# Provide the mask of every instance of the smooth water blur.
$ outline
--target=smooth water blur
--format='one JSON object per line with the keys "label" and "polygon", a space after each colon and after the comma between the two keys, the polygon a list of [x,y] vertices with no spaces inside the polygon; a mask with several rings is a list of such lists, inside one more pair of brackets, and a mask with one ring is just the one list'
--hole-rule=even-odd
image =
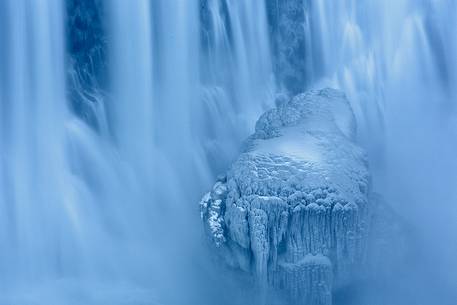
{"label": "smooth water blur", "polygon": [[3,283],[22,278],[33,280],[43,272],[53,274],[72,265],[73,259],[72,248],[76,247],[77,221],[74,213],[73,189],[69,182],[71,178],[69,167],[65,154],[65,127],[69,114],[65,101],[64,73],[63,20],[62,8],[59,2],[48,2],[41,4],[34,2],[5,0],[0,3],[1,18],[0,23],[1,57],[0,92],[1,104],[0,111],[1,135],[0,139],[1,165],[0,203],[1,207],[0,260],[1,279]]}
{"label": "smooth water blur", "polygon": [[[77,94],[92,116],[88,121],[72,108],[66,95],[65,70],[74,68],[66,65],[64,42],[65,15],[61,1],[3,1],[0,5],[0,63],[1,131],[0,220],[0,304],[160,304],[212,304],[219,295],[239,288],[239,284],[228,281],[211,269],[200,232],[198,202],[202,193],[236,156],[244,139],[251,131],[257,117],[270,103],[274,89],[266,21],[265,8],[262,2],[245,3],[229,2],[222,8],[218,1],[208,1],[206,16],[202,17],[198,1],[179,1],[116,0],[104,2],[108,67],[108,87],[88,90],[79,79],[81,71],[69,70],[70,78],[74,83],[71,94]],[[208,23],[201,27],[200,18],[207,18]],[[226,297],[228,303],[237,298]]]}
{"label": "smooth water blur", "polygon": [[201,81],[200,93],[202,102],[194,112],[195,131],[203,143],[203,148],[210,163],[220,172],[226,171],[226,165],[237,155],[239,143],[247,137],[253,129],[254,123],[261,112],[272,105],[275,89],[265,3],[261,1],[249,1],[201,0],[200,17],[202,26],[201,31],[200,77]]}
{"label": "smooth water blur", "polygon": [[[236,278],[210,264],[200,233],[197,202],[219,173],[224,172],[239,152],[243,139],[250,134],[259,115],[272,105],[276,90],[272,51],[272,30],[267,18],[266,4],[275,1],[194,0],[124,0],[101,1],[106,11],[103,22],[106,28],[107,88],[86,91],[80,79],[71,93],[84,97],[84,106],[91,109],[91,120],[85,120],[70,104],[65,81],[67,72],[75,80],[80,76],[66,61],[64,1],[3,0],[0,4],[0,304],[254,304],[248,291],[249,281]],[[304,83],[314,87],[329,85],[343,89],[352,103],[359,124],[359,140],[368,150],[376,190],[382,194],[411,229],[414,243],[407,261],[400,265],[384,266],[398,271],[395,278],[382,279],[391,284],[365,288],[341,302],[355,304],[357,298],[377,304],[451,304],[455,300],[457,244],[455,240],[457,209],[456,113],[457,79],[457,4],[452,0],[413,0],[339,1],[305,1],[303,30],[306,37],[305,51],[289,53],[308,57]]]}
{"label": "smooth water blur", "polygon": [[[308,30],[314,34],[311,44],[314,72],[313,76],[315,86],[327,84],[343,89],[351,101],[359,123],[359,138],[368,150],[375,188],[411,227],[417,247],[411,250],[413,254],[402,266],[394,266],[398,272],[398,279],[390,279],[394,291],[384,291],[368,296],[372,303],[382,299],[390,304],[412,303],[417,304],[454,304],[457,279],[455,274],[457,249],[455,238],[457,213],[457,162],[454,156],[457,145],[456,129],[457,65],[457,38],[456,25],[457,2],[442,0],[418,1],[413,0],[387,1],[340,1],[336,4],[321,0],[310,2]],[[387,300],[383,294],[391,294]]]}

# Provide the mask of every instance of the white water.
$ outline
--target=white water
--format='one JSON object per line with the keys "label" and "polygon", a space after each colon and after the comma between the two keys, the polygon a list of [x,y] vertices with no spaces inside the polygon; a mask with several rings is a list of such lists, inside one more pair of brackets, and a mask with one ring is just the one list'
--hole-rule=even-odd
{"label": "white water", "polygon": [[[405,113],[414,108],[427,112],[426,107],[437,108],[446,108],[451,111],[455,92],[453,86],[456,82],[456,48],[457,34],[450,30],[456,25],[451,16],[457,9],[454,1],[439,0],[427,1],[400,0],[396,1],[340,1],[336,7],[325,1],[317,1],[310,4],[308,31],[313,32],[313,39],[310,44],[311,54],[315,68],[312,76],[317,84],[329,84],[343,88],[352,101],[361,125],[362,138],[373,138],[372,133],[385,133],[387,128],[393,128],[386,122],[396,113]],[[385,138],[377,134],[376,138],[380,140]]]}
{"label": "white water", "polygon": [[409,266],[396,266],[398,273],[410,274],[399,283],[394,283],[401,292],[392,303],[402,302],[422,304],[447,303],[452,298],[449,288],[455,289],[456,277],[446,268],[455,268],[455,258],[457,251],[455,236],[457,213],[457,187],[457,163],[454,156],[457,145],[456,105],[457,89],[457,38],[456,25],[457,2],[442,0],[418,1],[414,0],[370,1],[347,1],[335,3],[328,1],[310,1],[308,30],[314,35],[310,46],[314,64],[314,86],[326,84],[343,89],[351,101],[359,123],[359,139],[368,149],[375,187],[394,207],[397,212],[410,224],[420,246],[411,250],[417,254],[409,260]]}
{"label": "white water", "polygon": [[221,172],[225,171],[227,162],[232,160],[237,153],[238,144],[252,131],[254,123],[261,111],[271,105],[274,94],[274,81],[272,69],[272,60],[269,45],[265,5],[262,1],[231,1],[207,0],[205,6],[206,10],[203,14],[205,27],[202,39],[203,48],[200,57],[200,76],[202,81],[201,90],[203,104],[198,107],[194,118],[197,128],[196,132],[199,134],[210,162]]}
{"label": "white water", "polygon": [[212,34],[214,43],[203,56],[200,50],[199,4],[194,1],[176,1],[116,0],[105,3],[109,61],[109,87],[106,95],[95,96],[87,103],[93,107],[98,128],[97,132],[70,111],[66,97],[64,47],[64,8],[59,1],[8,1],[1,2],[0,40],[2,47],[0,73],[1,115],[0,242],[1,304],[71,304],[81,302],[88,304],[155,304],[156,299],[173,304],[208,301],[201,289],[217,285],[207,274],[196,201],[218,173],[236,155],[242,140],[252,130],[255,119],[267,104],[272,92],[271,62],[265,17],[257,11],[266,11],[261,3],[229,3],[231,19],[225,22],[233,31],[229,40],[216,1],[211,1],[211,17],[218,26]]}
{"label": "white water", "polygon": [[[196,276],[204,267],[204,254],[200,250],[198,215],[195,204],[217,174],[225,169],[238,152],[242,139],[250,133],[259,114],[270,105],[275,90],[264,1],[206,1],[205,34],[200,34],[201,5],[196,1],[160,0],[106,1],[110,84],[107,95],[94,97],[99,132],[95,132],[70,111],[65,92],[64,8],[60,1],[3,0],[0,4],[0,262],[1,304],[33,302],[67,304],[81,300],[88,304],[102,304],[118,302],[154,302],[156,297],[180,304],[188,303],[192,289],[203,295],[199,280],[205,283],[213,279],[207,275]],[[423,256],[436,265],[437,278],[445,285],[457,282],[446,269],[455,265],[456,246],[453,237],[455,230],[457,165],[454,159],[456,128],[455,103],[457,83],[457,60],[456,3],[451,0],[329,1],[310,1],[305,31],[312,34],[309,46],[313,73],[307,82],[317,87],[327,84],[344,89],[353,104],[359,124],[359,139],[369,149],[376,187],[393,203],[398,211],[416,226],[422,225],[423,242],[437,253]],[[236,296],[224,295],[229,304]]]}
{"label": "white water", "polygon": [[1,108],[1,134],[0,143],[2,178],[0,188],[1,224],[0,243],[1,253],[0,268],[3,280],[25,277],[32,279],[44,272],[55,273],[72,260],[71,249],[74,245],[66,237],[75,233],[75,224],[69,166],[65,156],[65,124],[69,115],[65,100],[64,73],[63,24],[62,6],[58,3],[30,3],[26,1],[2,1],[0,8],[3,17],[1,23],[2,72],[0,86]]}

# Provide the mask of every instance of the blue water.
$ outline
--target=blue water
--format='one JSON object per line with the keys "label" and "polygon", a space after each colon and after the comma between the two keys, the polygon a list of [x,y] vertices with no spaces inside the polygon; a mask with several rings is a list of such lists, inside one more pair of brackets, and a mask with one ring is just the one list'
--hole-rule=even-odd
{"label": "blue water", "polygon": [[457,71],[457,3],[452,0],[338,0],[305,0],[188,0],[85,0],[2,0],[0,4],[0,304],[249,304],[248,282],[237,283],[211,264],[201,235],[197,204],[200,197],[238,154],[244,138],[252,132],[257,116],[273,105],[276,94],[293,94],[314,87],[331,86],[345,90],[357,117],[359,142],[367,149],[375,188],[414,229],[419,238],[420,261],[411,257],[412,265],[433,264],[432,272],[403,269],[415,279],[403,291],[426,290],[429,281],[442,283],[437,290],[424,291],[423,304],[445,304],[451,298],[457,279],[455,274],[457,206],[457,162],[454,157],[457,135],[456,105]]}

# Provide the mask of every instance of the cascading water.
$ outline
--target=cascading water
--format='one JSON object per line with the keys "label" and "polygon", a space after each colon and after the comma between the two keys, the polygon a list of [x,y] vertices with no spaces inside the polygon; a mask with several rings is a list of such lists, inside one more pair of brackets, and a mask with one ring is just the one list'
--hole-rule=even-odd
{"label": "cascading water", "polygon": [[[69,5],[79,16],[68,16],[72,23],[84,30],[85,9],[100,9],[86,16],[104,18],[105,33],[70,32],[78,42],[70,42],[73,53],[82,50],[88,54],[71,55],[69,68],[70,100],[66,97],[64,33],[64,8],[61,2],[6,1],[0,4],[2,50],[0,75],[1,101],[1,157],[0,202],[2,211],[0,241],[2,250],[0,266],[3,290],[0,303],[53,302],[61,304],[84,300],[86,304],[134,302],[153,304],[156,297],[181,305],[194,298],[200,303],[208,301],[198,287],[181,290],[183,295],[174,293],[178,286],[183,287],[198,279],[196,267],[207,264],[199,242],[198,216],[194,203],[210,180],[235,157],[242,140],[249,132],[257,116],[269,102],[273,86],[266,20],[258,11],[266,11],[261,2],[247,3],[208,1],[205,17],[212,21],[199,23],[200,9],[198,2],[133,0],[97,2],[93,6],[72,1]],[[97,44],[88,52],[82,44],[92,37]],[[102,74],[108,75],[106,86],[95,79]]]}
{"label": "cascading water", "polygon": [[201,86],[202,104],[196,113],[197,133],[206,138],[204,148],[211,163],[215,165],[217,170],[221,171],[225,169],[227,162],[232,160],[237,152],[240,141],[247,136],[261,110],[271,104],[274,91],[274,82],[266,16],[265,11],[265,4],[261,1],[235,1],[203,0],[201,6],[200,16],[202,25],[201,34]]}
{"label": "cascading water", "polygon": [[2,47],[0,83],[1,92],[1,156],[2,182],[0,186],[1,221],[2,225],[0,242],[2,251],[0,263],[2,279],[28,278],[34,280],[39,274],[46,272],[52,274],[68,271],[66,267],[72,264],[71,260],[67,261],[77,234],[78,221],[74,212],[70,171],[65,152],[65,125],[70,115],[65,102],[63,31],[63,7],[57,2],[39,4],[35,2],[21,1],[2,1],[0,8],[2,13],[1,24],[1,37]]}
{"label": "cascading water", "polygon": [[[349,96],[361,124],[362,137],[367,138],[374,132],[385,132],[384,127],[391,128],[382,121],[395,112],[409,111],[400,107],[416,107],[416,99],[437,101],[430,106],[435,107],[447,100],[448,107],[452,107],[451,102],[455,94],[452,84],[455,80],[454,70],[455,60],[452,55],[455,51],[455,35],[449,32],[451,21],[448,13],[456,10],[456,5],[451,1],[416,1],[402,0],[391,4],[380,1],[366,2],[341,1],[336,8],[325,1],[309,3],[307,30],[313,33],[309,48],[310,56],[313,60],[314,72],[312,76],[314,84],[328,84],[342,88]],[[427,97],[422,94],[429,92],[433,95]]]}
{"label": "cascading water", "polygon": [[[87,276],[103,269],[110,248],[106,233],[102,229],[97,195],[91,193],[89,187],[97,176],[84,162],[98,158],[99,167],[92,170],[106,170],[105,174],[111,173],[96,147],[96,138],[71,112],[66,98],[64,40],[64,8],[61,2],[55,1],[34,2],[26,1],[4,1],[0,4],[2,53],[1,60],[1,161],[2,177],[0,186],[1,222],[1,302],[6,304],[32,302],[50,293],[57,296],[52,290],[57,279]],[[104,249],[96,245],[105,242]],[[45,287],[48,280],[52,286]]]}
{"label": "cascading water", "polygon": [[346,92],[357,117],[360,141],[368,150],[376,188],[416,228],[423,246],[418,248],[422,254],[411,268],[397,268],[421,280],[400,286],[404,289],[419,287],[428,279],[423,273],[410,271],[423,263],[432,266],[427,271],[443,285],[422,290],[422,303],[432,304],[431,295],[436,292],[441,298],[433,299],[444,304],[457,279],[444,269],[452,265],[457,251],[452,234],[457,213],[454,205],[457,164],[453,156],[456,136],[455,105],[457,82],[457,37],[455,33],[457,5],[453,0],[345,1],[259,0],[176,0],[50,1],[3,0],[0,4],[0,304],[156,304],[243,304],[250,300],[244,289],[250,282],[233,283],[209,267],[206,252],[201,244],[196,202],[220,172],[224,172],[239,152],[244,138],[251,132],[260,113],[272,106],[275,93],[295,94],[308,88],[330,85]]}
{"label": "cascading water", "polygon": [[[455,139],[456,60],[456,48],[457,36],[453,30],[456,24],[452,15],[457,12],[457,4],[453,1],[402,1],[342,1],[335,4],[328,1],[309,1],[305,27],[307,32],[313,33],[308,48],[313,64],[311,86],[329,85],[344,90],[351,101],[358,120],[360,141],[367,147],[374,180],[374,187],[393,204],[396,210],[414,226],[422,246],[414,250],[421,255],[410,260],[411,266],[420,265],[430,261],[430,267],[423,272],[413,267],[404,266],[398,269],[413,275],[398,286],[405,290],[398,299],[411,302],[429,304],[439,299],[444,305],[452,298],[448,287],[454,287],[455,276],[445,271],[445,266],[452,265],[457,249],[451,232],[455,231],[455,220],[457,216],[455,183],[457,164],[452,154],[457,144]],[[413,297],[406,291],[412,287],[426,287]],[[431,278],[439,278],[442,284],[437,287],[425,283]]]}

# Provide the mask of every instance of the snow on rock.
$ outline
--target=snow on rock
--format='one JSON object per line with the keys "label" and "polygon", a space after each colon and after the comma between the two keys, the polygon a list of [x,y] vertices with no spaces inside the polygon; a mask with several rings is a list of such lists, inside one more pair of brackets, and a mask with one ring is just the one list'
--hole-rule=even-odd
{"label": "snow on rock", "polygon": [[351,280],[351,273],[365,260],[370,214],[370,180],[366,158],[363,151],[354,143],[355,129],[355,120],[348,102],[343,93],[332,88],[300,94],[289,100],[278,102],[275,108],[264,113],[257,122],[255,132],[247,141],[247,147],[224,177],[220,177],[210,193],[204,196],[201,202],[201,214],[206,231],[217,251],[228,265],[254,275],[258,283],[285,291],[290,299],[297,304],[331,304],[332,285],[344,283]]}

